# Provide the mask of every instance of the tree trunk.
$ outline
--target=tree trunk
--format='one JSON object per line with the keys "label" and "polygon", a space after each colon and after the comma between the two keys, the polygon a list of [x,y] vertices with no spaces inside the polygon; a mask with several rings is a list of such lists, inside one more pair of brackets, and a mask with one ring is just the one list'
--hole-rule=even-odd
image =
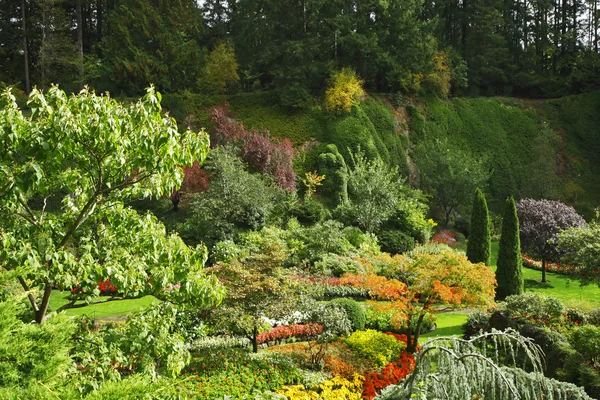
{"label": "tree trunk", "polygon": [[546,277],[546,262],[545,258],[542,258],[542,278],[541,282],[543,283],[547,282]]}
{"label": "tree trunk", "polygon": [[25,10],[26,6],[26,0],[21,0],[21,12],[23,35],[24,64],[25,82],[25,88],[26,94],[29,94],[31,90],[30,78],[29,73],[29,61],[28,46],[27,33],[26,14]]}
{"label": "tree trunk", "polygon": [[76,9],[77,31],[77,46],[79,62],[79,72],[80,86],[83,87],[84,82],[84,71],[83,48],[83,28],[82,7],[81,0],[76,0]]}
{"label": "tree trunk", "polygon": [[258,345],[257,341],[258,333],[258,329],[256,325],[253,327],[253,331],[252,342],[253,352],[256,353],[258,352]]}

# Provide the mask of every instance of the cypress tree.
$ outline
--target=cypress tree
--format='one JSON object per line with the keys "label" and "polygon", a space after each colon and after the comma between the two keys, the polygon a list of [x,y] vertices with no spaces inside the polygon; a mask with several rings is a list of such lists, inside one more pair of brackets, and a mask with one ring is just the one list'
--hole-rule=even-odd
{"label": "cypress tree", "polygon": [[475,263],[483,263],[487,265],[491,265],[491,238],[489,217],[489,213],[486,200],[482,191],[478,188],[475,193],[471,217],[471,225],[466,255],[470,262]]}
{"label": "cypress tree", "polygon": [[524,283],[522,269],[522,263],[519,232],[519,222],[514,199],[512,196],[507,199],[504,212],[502,229],[497,264],[496,277],[498,284],[496,295],[496,300],[502,300],[508,296],[523,293],[524,289]]}

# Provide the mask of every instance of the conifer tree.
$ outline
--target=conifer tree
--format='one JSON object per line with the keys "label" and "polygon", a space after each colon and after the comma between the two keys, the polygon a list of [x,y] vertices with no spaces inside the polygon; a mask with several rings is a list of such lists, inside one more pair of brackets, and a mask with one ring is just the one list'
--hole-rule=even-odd
{"label": "conifer tree", "polygon": [[491,264],[490,260],[491,250],[491,237],[490,230],[489,213],[485,197],[481,189],[477,188],[474,199],[471,217],[471,226],[467,250],[466,254],[470,262],[475,263],[483,263],[487,265]]}
{"label": "conifer tree", "polygon": [[517,216],[516,205],[513,197],[511,195],[506,201],[502,225],[502,230],[497,264],[496,277],[498,285],[496,292],[496,300],[502,300],[508,296],[524,293],[524,285],[522,269],[522,263],[519,232],[519,221]]}

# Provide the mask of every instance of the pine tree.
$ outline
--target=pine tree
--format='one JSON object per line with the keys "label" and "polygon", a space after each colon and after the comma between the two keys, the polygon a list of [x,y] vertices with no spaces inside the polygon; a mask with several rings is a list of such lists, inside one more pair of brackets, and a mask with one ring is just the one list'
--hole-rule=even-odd
{"label": "pine tree", "polygon": [[481,190],[477,188],[474,199],[471,217],[471,226],[467,250],[466,254],[470,262],[475,263],[483,263],[487,265],[491,265],[491,237],[490,230],[489,213],[485,196]]}
{"label": "pine tree", "polygon": [[496,277],[498,284],[496,295],[497,300],[501,300],[510,295],[520,294],[524,292],[524,287],[519,231],[519,223],[514,199],[512,196],[507,199],[504,212],[502,230],[497,264]]}

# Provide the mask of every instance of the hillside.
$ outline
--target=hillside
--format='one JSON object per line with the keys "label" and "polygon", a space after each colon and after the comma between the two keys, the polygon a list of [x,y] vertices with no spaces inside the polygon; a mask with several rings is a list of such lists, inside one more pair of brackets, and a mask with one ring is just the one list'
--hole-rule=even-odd
{"label": "hillside", "polygon": [[[274,137],[291,139],[301,155],[295,166],[299,175],[318,168],[316,160],[327,144],[334,144],[348,163],[350,148],[354,153],[360,148],[370,158],[378,156],[409,179],[414,186],[420,187],[419,165],[424,153],[419,148],[433,141],[442,141],[453,151],[463,152],[480,161],[487,175],[487,191],[492,211],[499,212],[505,196],[559,199],[573,205],[589,219],[600,202],[600,183],[594,172],[600,170],[600,113],[600,91],[550,100],[526,100],[502,97],[490,98],[453,98],[446,101],[433,96],[402,100],[395,108],[386,96],[370,96],[346,115],[331,117],[318,106],[302,111],[290,111],[277,104],[277,99],[268,92],[232,95],[227,98],[235,117],[249,127],[260,129],[267,128]],[[222,99],[200,100],[193,98],[184,99],[178,98],[176,107],[171,111],[179,121],[191,120],[210,129],[210,104],[218,104]],[[173,97],[164,99],[168,106],[174,104]]]}

